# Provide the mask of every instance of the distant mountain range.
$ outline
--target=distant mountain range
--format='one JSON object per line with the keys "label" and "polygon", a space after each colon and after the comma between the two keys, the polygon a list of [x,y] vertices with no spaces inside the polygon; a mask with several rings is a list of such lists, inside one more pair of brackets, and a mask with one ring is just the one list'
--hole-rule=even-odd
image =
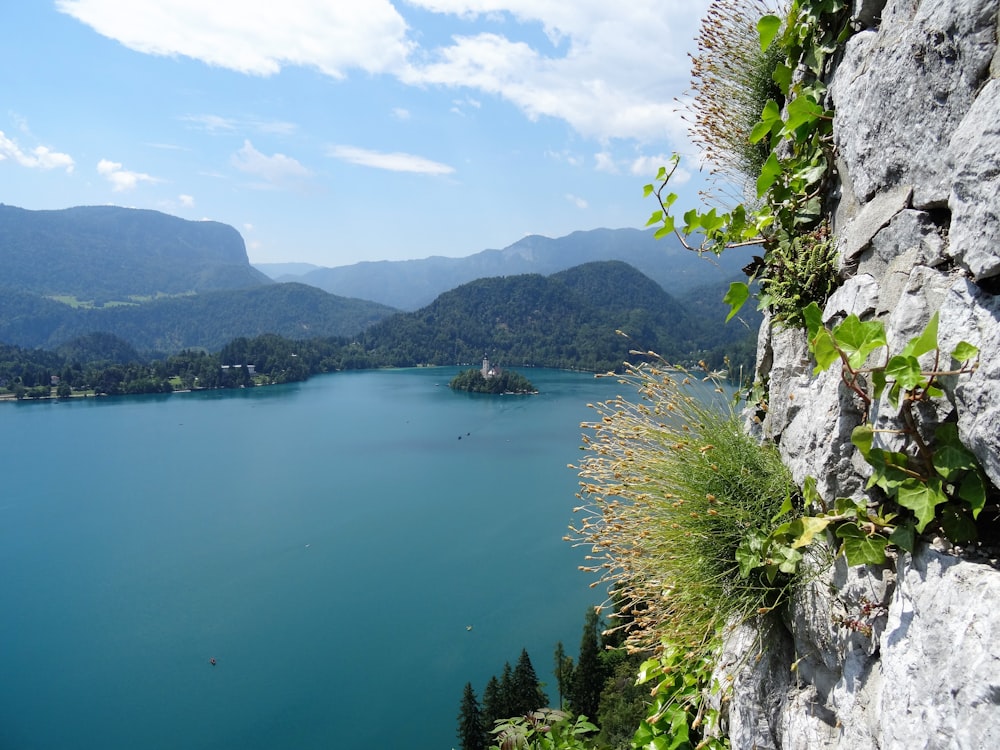
{"label": "distant mountain range", "polygon": [[653,232],[627,228],[581,231],[555,239],[534,235],[526,237],[502,250],[487,250],[462,258],[433,257],[417,260],[365,262],[330,268],[318,268],[290,275],[287,264],[257,264],[257,268],[281,281],[293,280],[312,285],[334,294],[364,298],[404,310],[416,310],[430,303],[440,294],[467,282],[482,278],[533,273],[547,275],[592,261],[619,260],[626,262],[659,284],[668,293],[679,296],[694,288],[741,276],[741,268],[748,263],[753,252],[750,248],[728,252],[718,257],[702,257],[682,247],[674,236],[655,241]]}
{"label": "distant mountain range", "polygon": [[[108,207],[89,207],[52,211],[29,211],[0,204],[0,342],[27,348],[55,349],[81,340],[104,347],[101,332],[141,352],[173,353],[189,347],[217,351],[236,338],[275,334],[294,340],[341,338],[355,366],[475,362],[486,350],[502,361],[566,367],[617,367],[633,346],[687,359],[748,338],[745,327],[722,326],[725,310],[720,298],[746,258],[725,254],[715,263],[640,230],[594,230],[556,239],[528,237],[503,250],[489,250],[464,258],[433,258],[309,270],[307,264],[283,264],[283,270],[308,270],[296,278],[304,281],[324,274],[345,284],[346,297],[306,283],[276,282],[250,266],[241,236],[231,227],[211,222],[190,222],[156,212]],[[656,280],[640,271],[639,265],[656,272]],[[747,325],[754,330],[759,319],[750,314]],[[615,333],[615,328],[628,332],[631,343]],[[398,312],[419,304],[417,311]]]}

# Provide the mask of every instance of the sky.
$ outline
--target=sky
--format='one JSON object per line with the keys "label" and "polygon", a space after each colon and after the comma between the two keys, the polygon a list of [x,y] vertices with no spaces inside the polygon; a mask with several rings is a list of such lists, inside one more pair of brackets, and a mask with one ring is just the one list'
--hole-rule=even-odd
{"label": "sky", "polygon": [[108,204],[158,210],[187,219],[220,221],[234,226],[244,238],[251,262],[303,262],[332,267],[362,261],[469,255],[484,249],[505,247],[528,235],[563,236],[577,230],[643,226],[655,206],[641,191],[674,151],[684,159],[674,181],[681,211],[696,205],[705,181],[684,120],[694,42],[706,0],[237,0],[4,0],[0,20],[0,202],[33,210]]}

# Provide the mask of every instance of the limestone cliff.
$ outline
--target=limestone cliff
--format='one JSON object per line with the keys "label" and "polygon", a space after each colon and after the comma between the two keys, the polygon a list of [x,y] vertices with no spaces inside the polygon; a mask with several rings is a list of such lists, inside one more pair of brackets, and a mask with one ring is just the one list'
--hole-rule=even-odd
{"label": "limestone cliff", "polygon": [[[829,77],[839,189],[830,199],[844,282],[825,307],[825,321],[835,322],[850,314],[883,320],[893,354],[922,329],[936,310],[940,316],[939,341],[946,352],[962,339],[980,348],[978,371],[951,383],[939,418],[956,418],[962,442],[974,452],[994,486],[1000,486],[1000,283],[1000,56],[997,51],[999,0],[854,0],[855,32]],[[726,705],[733,748],[1000,748],[1000,571],[988,552],[958,554],[946,543],[924,544],[884,568],[847,568],[842,559],[832,566],[816,560],[816,575],[800,586],[785,617],[744,626],[728,636],[719,676],[733,678],[734,692]],[[814,376],[803,331],[764,327],[758,346],[759,375],[770,382],[769,411],[760,429],[776,441],[797,482],[815,476],[821,496],[831,498],[862,493],[870,468],[857,457],[849,436],[861,418],[860,408],[833,369]]]}

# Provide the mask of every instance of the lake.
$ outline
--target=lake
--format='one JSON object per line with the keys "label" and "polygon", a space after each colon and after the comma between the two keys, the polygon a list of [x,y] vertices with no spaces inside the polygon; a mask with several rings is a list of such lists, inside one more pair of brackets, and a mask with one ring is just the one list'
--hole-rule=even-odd
{"label": "lake", "polygon": [[553,703],[557,699],[552,655],[558,640],[576,656],[586,609],[604,597],[578,569],[585,553],[562,540],[576,503],[577,476],[567,465],[580,457],[580,423],[593,417],[586,405],[622,390],[615,380],[552,370],[522,370],[541,394],[497,397],[453,392],[447,386],[457,367],[331,374],[299,384],[223,392],[0,405],[0,747],[6,750],[263,748],[453,748],[463,685],[471,681],[480,699],[487,680],[526,647]]}

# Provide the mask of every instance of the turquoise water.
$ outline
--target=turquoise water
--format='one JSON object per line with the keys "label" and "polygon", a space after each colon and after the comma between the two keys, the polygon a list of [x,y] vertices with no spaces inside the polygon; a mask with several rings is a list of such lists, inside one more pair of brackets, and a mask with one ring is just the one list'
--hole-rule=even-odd
{"label": "turquoise water", "polygon": [[592,416],[585,403],[612,396],[621,386],[581,374],[539,370],[524,371],[542,392],[532,397],[491,397],[451,392],[446,385],[456,368],[334,374],[299,384],[234,392],[0,405],[0,748],[11,750],[178,748],[452,748],[462,687],[470,680],[479,695],[488,679],[526,647],[553,700],[552,653],[558,639],[575,655],[586,608],[601,598],[579,566],[583,553],[562,541],[575,499],[580,422]]}

